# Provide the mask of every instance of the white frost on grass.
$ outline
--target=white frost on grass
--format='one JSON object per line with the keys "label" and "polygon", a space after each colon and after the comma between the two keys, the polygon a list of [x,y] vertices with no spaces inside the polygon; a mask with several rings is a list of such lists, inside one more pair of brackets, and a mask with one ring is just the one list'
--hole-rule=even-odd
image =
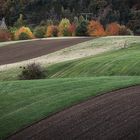
{"label": "white frost on grass", "polygon": [[117,36],[117,37],[112,36],[110,37],[103,37],[92,40],[82,43],[78,44],[68,48],[63,49],[53,53],[39,57],[25,61],[20,62],[11,64],[5,65],[0,66],[0,70],[2,71],[7,69],[14,68],[21,66],[22,66],[35,62],[35,63],[39,63],[42,65],[48,66],[53,64],[70,60],[72,60],[87,57],[96,55],[105,52],[120,49],[125,47],[125,48],[130,46],[130,44],[135,43],[140,43],[140,37],[136,36]]}

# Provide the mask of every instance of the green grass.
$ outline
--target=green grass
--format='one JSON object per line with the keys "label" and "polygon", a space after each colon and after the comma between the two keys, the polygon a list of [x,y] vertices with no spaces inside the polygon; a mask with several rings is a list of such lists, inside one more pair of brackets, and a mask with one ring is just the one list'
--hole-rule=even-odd
{"label": "green grass", "polygon": [[20,129],[50,115],[63,109],[71,106],[76,103],[86,100],[90,97],[92,97],[109,91],[125,87],[132,85],[140,84],[140,77],[131,77],[98,77],[88,78],[58,79],[43,80],[29,81],[20,81],[4,82],[0,82],[0,140]]}
{"label": "green grass", "polygon": [[[91,97],[114,90],[134,85],[140,84],[140,44],[134,44],[129,48],[105,53],[87,58],[65,62],[57,64],[51,66],[46,69],[48,74],[48,80],[22,81],[13,81],[17,79],[17,75],[20,73],[20,69],[12,69],[0,72],[0,129],[0,139],[2,139],[26,126],[27,126],[46,117],[71,106],[86,100]],[[116,38],[109,39],[107,38],[101,38],[95,41],[93,46],[100,47],[104,46],[105,48],[112,41]],[[2,82],[3,79],[6,82]],[[52,80],[51,78],[56,78]],[[57,78],[62,78],[60,79],[55,79]],[[11,79],[12,81],[7,81]],[[120,36],[120,40],[122,39]],[[139,40],[139,38],[136,39]],[[118,42],[118,40],[115,41]]]}
{"label": "green grass", "polygon": [[[61,63],[55,64],[47,68],[47,73],[48,77],[46,78],[64,78],[81,77],[100,76],[140,76],[140,44],[132,44],[129,48],[118,50],[116,50],[87,58],[85,58],[77,60],[69,61]],[[20,69],[15,68],[13,69],[2,71],[0,73],[0,81],[15,80],[19,78],[17,78],[20,73]]]}
{"label": "green grass", "polygon": [[109,52],[92,57],[66,62],[61,63],[53,65],[48,68],[49,76],[50,77],[56,78],[74,77],[101,76],[140,76],[140,44],[133,44],[131,47],[115,51]]}

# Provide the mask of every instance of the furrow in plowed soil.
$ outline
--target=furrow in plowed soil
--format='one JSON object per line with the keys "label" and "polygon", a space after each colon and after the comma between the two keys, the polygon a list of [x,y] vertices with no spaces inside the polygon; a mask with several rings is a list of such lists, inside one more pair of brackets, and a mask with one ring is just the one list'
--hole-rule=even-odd
{"label": "furrow in plowed soil", "polygon": [[111,92],[94,98],[90,100],[72,107],[59,113],[53,116],[43,120],[23,130],[8,138],[8,140],[140,140],[140,86],[136,86]]}
{"label": "furrow in plowed soil", "polygon": [[74,38],[72,39],[61,39],[47,40],[43,40],[31,41],[22,43],[18,43],[9,45],[2,47],[0,47],[0,65],[8,64],[22,61],[27,60],[51,53],[71,46],[85,41],[91,40],[93,38]]}

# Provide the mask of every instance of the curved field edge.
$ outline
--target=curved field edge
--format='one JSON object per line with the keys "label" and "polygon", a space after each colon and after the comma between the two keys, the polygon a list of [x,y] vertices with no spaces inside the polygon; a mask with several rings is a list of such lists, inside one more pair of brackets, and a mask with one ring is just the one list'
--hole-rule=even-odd
{"label": "curved field edge", "polygon": [[[89,76],[87,77],[94,76],[140,76],[140,58],[139,60],[140,54],[140,43],[135,43],[137,44],[132,44],[127,48],[116,50],[96,55],[96,56],[89,57],[76,60],[59,63],[52,65],[46,68],[46,72],[47,76],[46,78],[65,78],[80,77],[84,77]],[[21,69],[17,68],[16,68],[15,69],[11,69],[2,71],[0,71],[0,81],[13,80],[19,79],[18,78],[19,73],[20,75]]]}
{"label": "curved field edge", "polygon": [[6,65],[1,65],[0,67],[0,71],[18,67],[26,65],[34,62],[42,64],[40,65],[45,65],[49,66],[54,64],[67,61],[72,60],[89,57],[90,56],[94,56],[98,54],[99,54],[113,50],[117,50],[123,48],[125,45],[125,47],[129,47],[132,43],[140,43],[140,37],[138,36],[107,36],[109,37],[105,37],[97,38],[92,40],[77,44],[73,46],[60,50],[50,54],[44,55],[43,56],[28,60],[19,62]]}
{"label": "curved field edge", "polygon": [[72,105],[77,104],[90,98],[114,90],[126,87],[140,84],[140,77],[133,77],[129,76],[123,77],[115,76],[117,77],[103,77],[81,78],[75,78],[71,79],[71,78],[43,80],[31,81],[22,81],[4,82],[0,82],[0,115],[1,113],[0,120],[0,139],[3,139],[17,131],[34,123],[55,113],[72,106]]}
{"label": "curved field edge", "polygon": [[105,53],[92,57],[80,59],[79,60],[69,61],[50,66],[48,69],[49,75],[48,77],[54,78],[58,77],[56,78],[74,77],[78,77],[97,76],[140,76],[140,44],[131,44],[131,46],[130,47],[118,50]]}

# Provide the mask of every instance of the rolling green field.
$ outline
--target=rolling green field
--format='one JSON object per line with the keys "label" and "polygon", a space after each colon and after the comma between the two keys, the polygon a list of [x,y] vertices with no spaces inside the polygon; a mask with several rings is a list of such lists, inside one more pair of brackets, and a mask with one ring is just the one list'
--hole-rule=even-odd
{"label": "rolling green field", "polygon": [[53,66],[49,67],[48,72],[49,70],[49,77],[65,78],[66,77],[78,77],[97,76],[122,76],[120,75],[125,76],[140,76],[140,44],[132,44],[131,47],[122,49],[115,51],[109,52],[92,57],[66,62],[57,64]]}
{"label": "rolling green field", "polygon": [[20,72],[20,69],[9,69],[5,71],[0,71],[0,140],[27,126],[33,123],[71,106],[86,100],[92,97],[106,93],[110,91],[122,88],[135,85],[140,85],[140,44],[136,43],[137,44],[133,44],[128,48],[121,49],[119,50],[115,50],[94,56],[77,60],[69,61],[61,63],[56,64],[46,68],[47,77],[48,79],[43,80],[19,81],[17,77]]}
{"label": "rolling green field", "polygon": [[140,84],[140,77],[131,77],[98,77],[88,78],[58,79],[43,80],[29,81],[21,81],[5,82],[1,82],[0,85],[0,138],[2,139],[20,129],[52,114],[82,101],[86,100],[90,97],[96,96],[106,92],[121,88],[130,86]]}

